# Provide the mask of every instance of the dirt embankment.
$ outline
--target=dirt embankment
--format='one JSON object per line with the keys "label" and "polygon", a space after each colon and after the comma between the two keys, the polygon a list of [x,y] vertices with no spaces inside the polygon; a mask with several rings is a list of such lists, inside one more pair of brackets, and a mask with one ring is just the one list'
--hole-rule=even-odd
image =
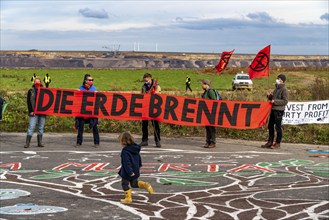
{"label": "dirt embankment", "polygon": [[[0,68],[175,68],[195,68],[195,69],[215,66],[219,60],[219,54],[179,53],[133,52],[116,52],[96,51],[86,52],[80,51],[0,51]],[[271,55],[271,61],[270,65],[276,67],[329,67],[329,60],[327,56],[279,55]],[[251,62],[254,58],[256,54],[234,54],[231,58],[229,66],[236,67],[244,67],[249,66]]]}

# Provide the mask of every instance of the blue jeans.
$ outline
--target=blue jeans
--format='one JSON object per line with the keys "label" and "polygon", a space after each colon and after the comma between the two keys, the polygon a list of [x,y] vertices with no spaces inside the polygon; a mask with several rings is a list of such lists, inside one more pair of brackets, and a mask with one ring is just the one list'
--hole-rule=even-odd
{"label": "blue jeans", "polygon": [[38,122],[38,135],[43,135],[43,133],[46,117],[45,115],[35,115],[33,116],[29,116],[29,123],[28,127],[27,136],[32,136],[36,125]]}

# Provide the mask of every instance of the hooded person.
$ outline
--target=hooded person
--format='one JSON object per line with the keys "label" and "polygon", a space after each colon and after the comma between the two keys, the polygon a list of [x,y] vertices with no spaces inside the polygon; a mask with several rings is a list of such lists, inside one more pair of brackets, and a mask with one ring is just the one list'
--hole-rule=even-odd
{"label": "hooded person", "polygon": [[[286,77],[284,74],[279,74],[276,79],[275,84],[275,88],[273,92],[274,93],[268,93],[267,96],[268,100],[272,103],[272,107],[271,109],[270,116],[268,124],[268,130],[269,134],[267,143],[266,143],[260,147],[264,148],[269,148],[273,149],[280,148],[283,133],[282,128],[282,116],[283,118],[285,108],[288,102],[288,91],[285,85]],[[276,129],[276,138],[274,142],[275,131]]]}
{"label": "hooded person", "polygon": [[38,124],[38,133],[37,135],[38,147],[44,147],[43,143],[42,145],[42,140],[44,131],[44,127],[46,119],[46,115],[34,114],[34,109],[35,107],[37,94],[39,90],[39,89],[44,86],[41,84],[41,79],[37,76],[36,76],[33,83],[32,88],[28,90],[27,98],[27,102],[29,119],[29,123],[27,132],[26,141],[24,148],[29,148],[31,140],[36,124]]}
{"label": "hooded person", "polygon": [[119,135],[118,139],[122,146],[121,157],[121,167],[118,173],[122,179],[121,184],[125,194],[125,198],[120,200],[123,203],[132,203],[132,191],[129,186],[129,185],[134,188],[140,188],[144,189],[150,193],[148,194],[153,194],[153,189],[150,183],[137,180],[140,176],[140,167],[142,167],[142,160],[140,154],[141,146],[135,143],[132,135],[128,132],[124,132]]}
{"label": "hooded person", "polygon": [[[85,123],[89,123],[89,129],[93,129],[94,147],[98,147],[100,142],[100,140],[98,128],[98,120],[97,118],[87,117],[76,117],[75,120],[75,127],[78,131],[76,147],[78,147],[82,145],[83,139],[84,125]],[[78,90],[82,91],[97,92],[97,90],[93,83],[94,80],[90,74],[85,74],[82,84],[78,89]]]}

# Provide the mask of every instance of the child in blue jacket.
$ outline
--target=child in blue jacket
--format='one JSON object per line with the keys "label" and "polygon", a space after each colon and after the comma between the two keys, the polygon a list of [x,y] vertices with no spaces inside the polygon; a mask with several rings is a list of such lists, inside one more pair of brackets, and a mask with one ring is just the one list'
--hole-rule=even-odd
{"label": "child in blue jacket", "polygon": [[121,167],[118,173],[122,178],[122,187],[124,191],[125,195],[125,199],[121,199],[121,203],[132,203],[132,191],[129,187],[129,183],[133,188],[141,188],[147,190],[149,194],[153,194],[153,189],[151,185],[147,182],[139,181],[138,179],[140,175],[140,167],[142,166],[142,162],[140,154],[141,146],[135,143],[132,135],[128,132],[123,132],[118,138],[120,143],[122,144],[123,148],[121,152]]}

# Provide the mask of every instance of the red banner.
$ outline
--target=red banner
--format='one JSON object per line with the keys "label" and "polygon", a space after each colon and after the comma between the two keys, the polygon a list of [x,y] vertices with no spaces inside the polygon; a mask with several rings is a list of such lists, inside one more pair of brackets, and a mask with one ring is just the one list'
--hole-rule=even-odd
{"label": "red banner", "polygon": [[265,124],[272,105],[268,102],[227,101],[209,100],[176,96],[172,96],[161,94],[141,94],[121,93],[99,92],[91,92],[72,90],[41,88],[38,93],[35,110],[35,114],[55,115],[53,116],[89,117],[102,118],[120,120],[157,120],[161,122],[187,126],[212,126],[241,129],[250,129],[257,128]]}
{"label": "red banner", "polygon": [[229,62],[230,58],[232,55],[235,49],[231,50],[233,51],[226,52],[228,51],[223,51],[221,55],[221,58],[219,62],[215,67],[217,71],[217,72],[219,75],[221,71],[222,72],[225,69]]}
{"label": "red banner", "polygon": [[267,76],[269,76],[269,72],[270,54],[270,45],[268,45],[260,51],[258,53],[254,59],[249,67],[248,67],[250,79],[255,78],[259,78]]}

